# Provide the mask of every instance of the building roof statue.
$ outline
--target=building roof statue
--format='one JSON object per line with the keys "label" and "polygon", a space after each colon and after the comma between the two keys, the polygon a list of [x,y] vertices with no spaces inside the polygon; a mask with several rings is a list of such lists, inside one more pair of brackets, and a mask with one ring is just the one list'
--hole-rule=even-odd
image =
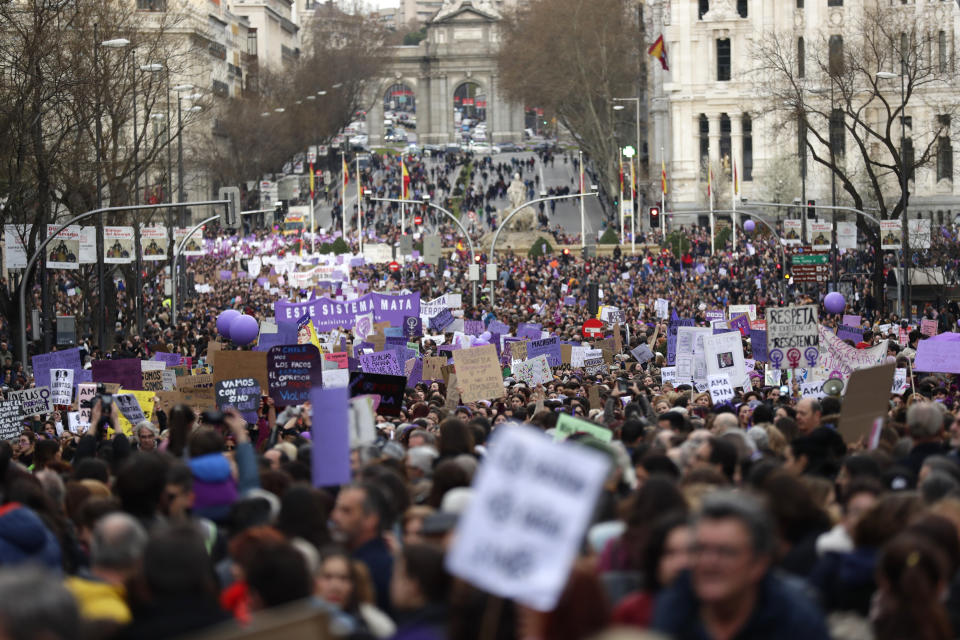
{"label": "building roof statue", "polygon": [[503,17],[493,6],[488,0],[450,0],[445,3],[431,20],[431,22],[441,22],[457,14],[464,10],[470,10],[492,20],[499,20]]}

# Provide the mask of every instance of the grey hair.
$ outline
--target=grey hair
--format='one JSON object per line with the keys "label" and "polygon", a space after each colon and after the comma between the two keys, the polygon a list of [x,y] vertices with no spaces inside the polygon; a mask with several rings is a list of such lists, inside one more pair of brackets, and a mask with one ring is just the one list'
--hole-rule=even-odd
{"label": "grey hair", "polygon": [[925,438],[934,437],[940,434],[943,428],[943,410],[940,404],[931,402],[920,402],[910,406],[907,412],[907,423],[910,434],[914,438]]}
{"label": "grey hair", "polygon": [[408,464],[420,470],[427,476],[432,476],[433,462],[439,455],[437,451],[434,447],[428,445],[424,445],[410,448],[407,452]]}
{"label": "grey hair", "polygon": [[735,519],[740,521],[747,529],[751,538],[751,545],[756,555],[772,555],[775,547],[774,525],[771,517],[760,500],[750,494],[729,490],[717,490],[704,497],[699,515],[695,519],[695,526],[706,520],[716,520]]}
{"label": "grey hair", "polygon": [[159,438],[159,430],[150,421],[144,420],[137,423],[133,432],[135,436],[139,439],[140,430],[145,428],[152,432],[155,437]]}
{"label": "grey hair", "polygon": [[415,429],[409,434],[408,441],[415,436],[423,438],[425,445],[435,446],[437,442],[437,438],[436,435],[424,429]]}
{"label": "grey hair", "polygon": [[50,640],[66,640],[78,637],[80,619],[76,600],[64,586],[61,578],[38,567],[26,566],[13,569],[5,568],[0,571],[0,633],[11,640],[33,640],[37,638],[46,638]]}
{"label": "grey hair", "polygon": [[64,503],[65,495],[65,485],[59,474],[49,469],[45,469],[36,473],[37,479],[48,496],[53,500],[55,504],[62,507]]}
{"label": "grey hair", "polygon": [[148,540],[146,530],[136,519],[125,513],[111,513],[98,520],[93,528],[91,544],[91,566],[122,570],[134,568],[141,559]]}

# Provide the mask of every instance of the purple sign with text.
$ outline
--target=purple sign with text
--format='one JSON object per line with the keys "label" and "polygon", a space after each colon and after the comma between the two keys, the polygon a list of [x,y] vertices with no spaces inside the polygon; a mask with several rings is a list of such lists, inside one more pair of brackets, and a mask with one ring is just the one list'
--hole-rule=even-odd
{"label": "purple sign with text", "polygon": [[355,325],[356,316],[373,312],[375,322],[389,322],[396,327],[401,327],[405,316],[420,314],[420,293],[414,293],[393,295],[377,293],[371,293],[352,300],[337,301],[325,296],[306,302],[290,302],[280,299],[273,304],[277,323],[295,323],[303,315],[310,315],[317,331],[329,331],[338,327],[349,328]]}
{"label": "purple sign with text", "polygon": [[32,362],[36,387],[50,386],[50,369],[70,369],[74,371],[75,384],[77,380],[77,372],[82,370],[82,365],[80,359],[80,348],[69,349],[36,355],[32,356]]}

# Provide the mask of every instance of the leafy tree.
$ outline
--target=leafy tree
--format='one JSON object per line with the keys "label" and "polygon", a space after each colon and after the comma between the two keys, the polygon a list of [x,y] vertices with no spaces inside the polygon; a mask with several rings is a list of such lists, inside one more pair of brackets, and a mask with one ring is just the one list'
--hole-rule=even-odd
{"label": "leafy tree", "polygon": [[613,226],[607,226],[599,241],[599,244],[619,244],[619,237],[616,230]]}
{"label": "leafy tree", "polygon": [[532,258],[536,257],[550,255],[553,251],[553,246],[544,238],[540,237],[532,245],[528,252],[528,257]]}

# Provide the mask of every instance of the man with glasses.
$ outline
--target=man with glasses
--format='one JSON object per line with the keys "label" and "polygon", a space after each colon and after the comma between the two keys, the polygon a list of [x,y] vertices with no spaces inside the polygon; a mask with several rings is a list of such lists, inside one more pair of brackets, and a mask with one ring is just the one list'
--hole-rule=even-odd
{"label": "man with glasses", "polygon": [[656,600],[653,628],[677,640],[731,639],[825,640],[830,637],[822,614],[801,589],[771,572],[775,541],[774,525],[761,503],[750,495],[728,491],[718,491],[704,498],[702,510],[695,522],[690,569]]}

